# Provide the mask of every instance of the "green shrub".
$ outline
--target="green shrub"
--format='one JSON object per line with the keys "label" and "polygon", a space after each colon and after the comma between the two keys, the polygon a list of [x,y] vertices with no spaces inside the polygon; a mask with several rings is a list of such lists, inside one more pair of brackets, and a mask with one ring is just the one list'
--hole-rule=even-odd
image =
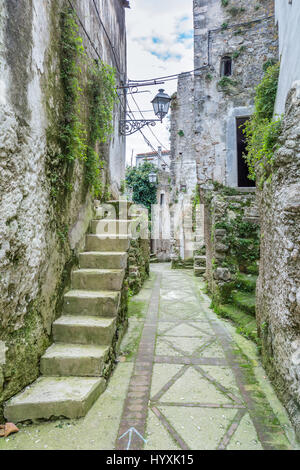
{"label": "green shrub", "polygon": [[262,81],[256,89],[255,106],[254,113],[250,120],[245,123],[244,132],[247,142],[247,155],[243,155],[247,162],[249,169],[249,178],[253,180],[257,180],[257,174],[261,174],[261,179],[260,183],[263,183],[270,172],[272,167],[274,154],[278,143],[278,138],[281,132],[282,122],[282,118],[273,119],[273,114],[277,91],[280,65],[277,63],[267,68]]}
{"label": "green shrub", "polygon": [[223,91],[227,91],[231,88],[229,87],[233,87],[237,85],[237,82],[229,77],[225,76],[223,76],[218,82],[218,87],[222,89]]}
{"label": "green shrub", "polygon": [[128,187],[132,188],[133,192],[133,202],[137,204],[141,204],[145,206],[149,211],[149,216],[151,209],[151,205],[157,203],[156,194],[157,190],[156,185],[149,182],[149,175],[152,171],[157,172],[157,168],[153,164],[145,162],[138,167],[132,167],[127,168],[126,175],[126,183]]}

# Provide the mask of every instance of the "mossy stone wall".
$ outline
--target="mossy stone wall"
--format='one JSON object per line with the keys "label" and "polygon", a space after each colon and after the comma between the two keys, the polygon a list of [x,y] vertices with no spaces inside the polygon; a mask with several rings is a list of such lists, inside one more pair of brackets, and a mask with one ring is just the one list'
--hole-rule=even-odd
{"label": "mossy stone wall", "polygon": [[259,250],[259,223],[255,192],[245,193],[218,185],[212,186],[204,192],[205,216],[205,235],[207,262],[207,277],[208,287],[216,304],[226,302],[230,299],[231,293],[237,282],[239,273],[256,274],[258,270]]}
{"label": "mossy stone wall", "polygon": [[[62,116],[67,91],[62,82],[62,36],[61,13],[68,5],[67,0],[53,0],[46,2],[38,0],[0,0],[0,64],[2,87],[0,106],[0,332],[0,344],[4,352],[0,358],[0,418],[1,414],[1,404],[37,378],[39,374],[39,360],[51,341],[51,329],[53,321],[61,314],[63,293],[69,288],[71,270],[76,266],[78,253],[84,248],[84,237],[92,216],[93,198],[85,177],[85,162],[79,158],[72,161],[73,151],[69,163],[62,166]],[[83,24],[106,62],[115,66],[111,46],[103,38],[104,32],[99,33],[99,21],[91,3],[72,0],[74,7]],[[126,34],[123,21],[125,13],[120,1],[105,2],[105,18],[108,31],[115,40],[114,45],[124,72],[126,68]],[[116,104],[114,140],[105,144],[106,167],[102,171],[104,191],[104,198],[109,198],[108,186],[114,165],[119,168],[124,149],[124,139],[119,137],[118,120],[121,110]],[[78,87],[82,88],[79,104],[83,128],[88,129],[89,119],[88,71],[85,63],[76,55],[76,65],[82,70]],[[96,60],[84,31],[80,28],[77,36],[83,38],[82,45],[86,54]],[[53,191],[60,182],[64,182],[64,191]]]}

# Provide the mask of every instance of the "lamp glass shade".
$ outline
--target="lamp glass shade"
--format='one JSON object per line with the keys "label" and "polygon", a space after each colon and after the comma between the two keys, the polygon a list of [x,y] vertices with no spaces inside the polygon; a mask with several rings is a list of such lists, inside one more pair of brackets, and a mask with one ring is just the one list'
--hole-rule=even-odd
{"label": "lamp glass shade", "polygon": [[155,115],[159,117],[161,120],[168,114],[170,105],[171,99],[164,91],[163,89],[160,89],[158,94],[156,96],[152,101],[152,103],[154,110]]}

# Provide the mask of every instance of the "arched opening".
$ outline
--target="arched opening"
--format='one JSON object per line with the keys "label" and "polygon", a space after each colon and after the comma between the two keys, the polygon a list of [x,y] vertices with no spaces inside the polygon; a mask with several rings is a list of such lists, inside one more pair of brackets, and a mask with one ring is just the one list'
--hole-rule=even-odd
{"label": "arched opening", "polygon": [[221,76],[231,76],[232,74],[232,58],[229,56],[223,56],[221,60],[221,68],[220,72]]}

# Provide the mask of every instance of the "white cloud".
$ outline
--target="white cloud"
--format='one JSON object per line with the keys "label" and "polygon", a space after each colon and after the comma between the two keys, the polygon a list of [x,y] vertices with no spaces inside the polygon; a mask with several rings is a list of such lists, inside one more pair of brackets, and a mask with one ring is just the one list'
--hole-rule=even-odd
{"label": "white cloud", "polygon": [[[131,9],[127,11],[128,72],[128,77],[133,80],[141,80],[179,73],[193,69],[193,0],[130,0]],[[141,110],[152,110],[151,101],[157,92],[159,88],[163,88],[171,95],[177,88],[177,80],[168,82],[163,85],[144,88],[140,88],[140,91],[148,91],[152,93],[142,93],[134,96],[139,105]],[[136,154],[147,151],[151,151],[140,134],[137,133],[127,139],[127,161],[130,162],[132,151]],[[164,123],[151,128],[161,142],[169,149],[168,119],[165,118]],[[156,149],[159,144],[148,128],[144,128],[143,132]],[[129,102],[131,109],[137,110],[136,106],[129,95]],[[146,112],[145,117],[154,118],[153,112]],[[135,112],[135,116],[138,120],[141,116]]]}

